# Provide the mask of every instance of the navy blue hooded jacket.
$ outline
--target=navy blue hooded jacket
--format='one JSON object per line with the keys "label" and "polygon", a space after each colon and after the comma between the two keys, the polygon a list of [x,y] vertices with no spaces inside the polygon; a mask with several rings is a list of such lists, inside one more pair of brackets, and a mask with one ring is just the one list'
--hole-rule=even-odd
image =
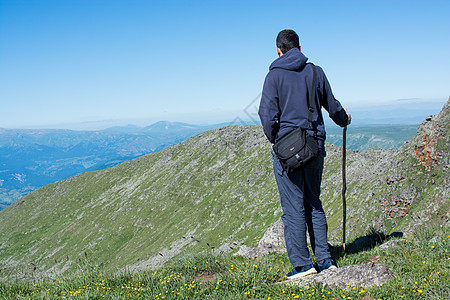
{"label": "navy blue hooded jacket", "polygon": [[317,81],[316,100],[313,105],[314,111],[312,125],[308,121],[308,111],[307,98],[312,85],[313,74],[312,65],[306,64],[308,59],[301,52],[298,48],[293,48],[277,59],[270,65],[269,72],[265,79],[259,110],[259,114],[263,127],[264,132],[271,143],[275,143],[278,137],[282,136],[294,128],[301,127],[307,129],[309,134],[317,139],[320,148],[324,148],[324,143],[326,136],[321,107],[324,107],[328,112],[331,119],[339,126],[344,127],[348,122],[348,117],[338,100],[334,98],[328,81],[323,71],[320,67],[316,66],[317,74]]}

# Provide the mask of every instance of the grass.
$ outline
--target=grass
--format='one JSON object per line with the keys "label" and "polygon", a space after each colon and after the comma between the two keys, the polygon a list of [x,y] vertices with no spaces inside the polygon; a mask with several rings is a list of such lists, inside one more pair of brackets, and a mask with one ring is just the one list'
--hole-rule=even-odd
{"label": "grass", "polygon": [[101,268],[91,266],[86,258],[78,264],[78,269],[63,276],[58,276],[53,279],[13,279],[0,281],[0,299],[128,299],[133,298],[152,299],[309,299],[360,299],[367,295],[375,299],[449,299],[450,273],[450,242],[449,225],[430,226],[407,237],[396,241],[399,247],[383,250],[378,244],[389,238],[385,235],[372,231],[368,233],[369,237],[378,236],[378,241],[362,244],[354,241],[348,244],[347,252],[342,254],[340,246],[333,248],[333,254],[339,266],[371,262],[384,263],[392,270],[394,278],[382,286],[335,288],[325,287],[319,284],[305,288],[277,284],[285,279],[284,274],[291,269],[286,254],[272,254],[253,260],[227,254],[216,255],[208,253],[171,260],[162,267],[154,270],[148,270],[136,273],[103,272]]}

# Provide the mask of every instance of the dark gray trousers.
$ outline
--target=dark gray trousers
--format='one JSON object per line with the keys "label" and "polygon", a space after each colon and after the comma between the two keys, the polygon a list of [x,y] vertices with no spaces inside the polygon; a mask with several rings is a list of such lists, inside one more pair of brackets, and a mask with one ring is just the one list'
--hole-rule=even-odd
{"label": "dark gray trousers", "polygon": [[284,224],[284,233],[288,256],[294,268],[311,264],[312,262],[310,253],[307,247],[307,239],[306,230],[308,230],[310,237],[310,242],[314,253],[318,261],[331,257],[327,241],[327,223],[325,214],[320,199],[320,189],[324,160],[324,155],[322,151],[320,156],[303,168],[297,171],[288,173],[282,170],[281,164],[276,156],[272,152],[273,158],[273,168],[279,192],[281,205],[283,211],[282,220]]}

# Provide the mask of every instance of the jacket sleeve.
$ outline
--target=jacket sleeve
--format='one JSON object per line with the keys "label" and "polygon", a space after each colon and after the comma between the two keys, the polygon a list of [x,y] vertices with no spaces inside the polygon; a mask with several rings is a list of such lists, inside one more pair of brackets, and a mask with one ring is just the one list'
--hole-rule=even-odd
{"label": "jacket sleeve", "polygon": [[324,72],[320,68],[322,77],[318,82],[319,84],[319,93],[321,93],[321,104],[326,110],[329,114],[330,118],[338,125],[342,127],[346,126],[348,123],[348,117],[346,112],[337,99],[335,99],[331,89],[331,87]]}
{"label": "jacket sleeve", "polygon": [[279,118],[281,113],[279,108],[278,101],[278,92],[273,75],[270,71],[266,76],[263,88],[260,104],[258,112],[263,128],[264,132],[268,139],[271,143],[275,143],[279,128]]}

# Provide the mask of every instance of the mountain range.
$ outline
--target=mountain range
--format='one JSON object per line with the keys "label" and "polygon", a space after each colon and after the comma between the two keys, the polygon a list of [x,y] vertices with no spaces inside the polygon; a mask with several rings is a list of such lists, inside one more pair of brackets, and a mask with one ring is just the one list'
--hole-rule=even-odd
{"label": "mountain range", "polygon": [[[47,185],[27,195],[0,212],[0,266],[4,273],[31,273],[43,276],[59,274],[76,267],[78,260],[88,257],[92,264],[100,265],[107,270],[136,270],[152,268],[172,259],[195,253],[210,251],[215,253],[235,251],[242,245],[256,245],[268,227],[278,220],[281,214],[277,190],[272,172],[270,148],[260,126],[230,126],[207,131],[180,143],[103,170],[82,173],[59,182]],[[347,239],[355,238],[371,230],[386,232],[400,231],[405,234],[433,223],[448,223],[450,218],[449,199],[449,156],[450,100],[440,113],[425,120],[417,129],[417,134],[398,149],[370,149],[364,152],[347,150]],[[330,240],[339,240],[342,232],[341,167],[342,148],[328,143],[322,185],[322,199],[328,218]]]}
{"label": "mountain range", "polygon": [[[44,129],[36,130],[14,129],[0,129],[0,210],[8,206],[16,200],[45,185],[66,179],[79,173],[104,169],[149,153],[159,151],[204,131],[225,126],[230,124],[216,124],[204,126],[162,121],[146,127],[128,126],[110,128],[98,131],[83,131]],[[407,140],[414,136],[417,126],[405,125],[385,126],[349,126],[347,144],[350,149],[364,151],[370,148],[390,149],[399,147]],[[342,130],[335,126],[327,126],[328,141],[337,145],[342,145]]]}
{"label": "mountain range", "polygon": [[47,184],[59,181],[82,172],[104,169],[140,156],[163,149],[169,146],[185,140],[192,136],[210,129],[219,127],[220,125],[202,126],[162,121],[147,127],[138,127],[134,126],[116,127],[98,131],[46,130],[0,129],[0,210],[6,207],[19,198]]}

